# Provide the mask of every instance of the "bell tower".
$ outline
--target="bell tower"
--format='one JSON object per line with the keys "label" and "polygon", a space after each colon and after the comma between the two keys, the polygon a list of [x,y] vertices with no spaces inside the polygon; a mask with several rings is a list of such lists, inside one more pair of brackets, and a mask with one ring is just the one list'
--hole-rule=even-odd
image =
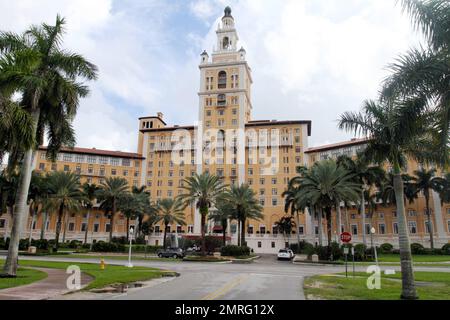
{"label": "bell tower", "polygon": [[[203,142],[204,148],[197,148],[197,171],[201,173],[207,171],[214,175],[223,176],[225,184],[241,184],[245,182],[245,126],[251,119],[252,104],[251,99],[251,87],[253,82],[250,68],[246,60],[246,51],[238,46],[239,39],[234,18],[230,7],[227,7],[216,32],[217,36],[217,43],[210,57],[206,50],[200,55],[199,125],[199,134],[203,134]],[[224,148],[224,152],[213,147],[218,144],[234,150],[230,152]],[[209,159],[207,153],[211,144],[212,146],[211,159]],[[231,143],[236,145],[233,147],[229,147]]]}

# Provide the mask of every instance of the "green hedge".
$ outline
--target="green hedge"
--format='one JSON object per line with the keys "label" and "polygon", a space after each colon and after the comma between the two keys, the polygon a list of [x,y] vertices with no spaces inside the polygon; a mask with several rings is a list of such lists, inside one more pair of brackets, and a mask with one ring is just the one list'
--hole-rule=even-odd
{"label": "green hedge", "polygon": [[241,247],[233,245],[230,245],[222,247],[221,251],[221,255],[224,256],[235,257],[250,256],[251,249],[248,247]]}

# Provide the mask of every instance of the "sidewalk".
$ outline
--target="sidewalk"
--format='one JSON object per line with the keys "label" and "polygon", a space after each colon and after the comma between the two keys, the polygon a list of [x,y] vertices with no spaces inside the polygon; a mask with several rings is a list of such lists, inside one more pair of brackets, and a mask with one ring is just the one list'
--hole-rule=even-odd
{"label": "sidewalk", "polygon": [[[66,281],[70,274],[66,274],[65,270],[55,269],[33,268],[34,269],[42,271],[48,274],[48,278],[28,285],[0,290],[0,300],[46,300],[70,292],[66,286]],[[82,288],[94,279],[92,277],[82,273],[81,280]]]}

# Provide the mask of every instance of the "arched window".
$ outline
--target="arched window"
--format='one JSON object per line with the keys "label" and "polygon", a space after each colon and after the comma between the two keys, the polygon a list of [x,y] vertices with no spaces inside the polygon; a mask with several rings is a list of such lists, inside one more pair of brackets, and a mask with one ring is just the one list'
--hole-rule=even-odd
{"label": "arched window", "polygon": [[228,48],[230,44],[229,38],[228,37],[224,37],[223,40],[223,49],[226,49],[224,50],[228,49]]}
{"label": "arched window", "polygon": [[227,73],[224,71],[220,71],[218,75],[218,89],[226,89],[227,85]]}

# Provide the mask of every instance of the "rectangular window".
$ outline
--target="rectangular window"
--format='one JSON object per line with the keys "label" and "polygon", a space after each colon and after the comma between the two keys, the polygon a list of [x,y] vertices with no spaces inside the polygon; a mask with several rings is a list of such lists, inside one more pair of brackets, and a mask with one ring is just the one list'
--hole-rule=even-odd
{"label": "rectangular window", "polygon": [[258,248],[262,248],[262,242],[260,241],[258,241]]}
{"label": "rectangular window", "polygon": [[87,156],[87,162],[91,164],[95,164],[97,161],[97,157],[95,156]]}
{"label": "rectangular window", "polygon": [[111,231],[111,227],[110,223],[106,223],[105,226],[105,232],[110,232]]}
{"label": "rectangular window", "polygon": [[100,157],[99,159],[99,163],[103,165],[107,165],[109,162],[109,161],[108,157]]}
{"label": "rectangular window", "polygon": [[271,247],[273,248],[277,247],[275,245],[275,242],[271,242]]}
{"label": "rectangular window", "polygon": [[40,163],[39,166],[39,170],[44,171],[45,169],[45,164],[44,163]]}
{"label": "rectangular window", "polygon": [[64,172],[69,172],[70,170],[70,169],[69,165],[64,165]]}
{"label": "rectangular window", "polygon": [[370,235],[371,233],[371,225],[369,224],[367,224],[366,223],[365,228],[366,235]]}
{"label": "rectangular window", "polygon": [[354,235],[358,235],[358,227],[357,225],[353,225],[351,226],[352,234]]}
{"label": "rectangular window", "polygon": [[[425,229],[427,234],[431,233],[430,232],[430,226],[428,221],[425,221]],[[432,226],[432,223],[431,224]]]}
{"label": "rectangular window", "polygon": [[87,223],[82,223],[81,226],[81,232],[85,232],[87,229]]}
{"label": "rectangular window", "polygon": [[408,226],[410,234],[416,234],[417,232],[417,225],[415,221],[409,221],[408,224]]}
{"label": "rectangular window", "polygon": [[52,171],[57,171],[57,164],[56,163],[52,163],[51,168]]}
{"label": "rectangular window", "polygon": [[273,198],[272,201],[272,206],[277,206],[278,205],[278,201],[277,198]]}
{"label": "rectangular window", "polygon": [[112,165],[110,166],[119,166],[120,164],[120,159],[115,158],[111,158],[110,164]]}
{"label": "rectangular window", "polygon": [[99,231],[99,224],[97,223],[95,224],[94,225],[94,233],[98,233]]}
{"label": "rectangular window", "polygon": [[261,235],[265,235],[266,233],[266,227],[264,226],[260,226],[260,233]]}
{"label": "rectangular window", "polygon": [[315,234],[316,236],[319,235],[319,227],[317,226],[315,226]]}
{"label": "rectangular window", "polygon": [[383,235],[386,234],[386,228],[385,224],[379,224],[379,234]]}
{"label": "rectangular window", "polygon": [[188,233],[190,234],[194,233],[194,226],[193,225],[189,225],[188,228]]}
{"label": "rectangular window", "polygon": [[73,157],[72,158],[72,154],[68,154],[64,153],[63,156],[63,161],[66,162],[71,162]]}
{"label": "rectangular window", "polygon": [[304,235],[304,226],[302,225],[300,226],[299,227],[299,231],[298,229],[299,235]]}
{"label": "rectangular window", "polygon": [[6,220],[4,219],[0,219],[0,229],[4,229],[6,226]]}
{"label": "rectangular window", "polygon": [[83,155],[77,155],[79,154],[75,155],[75,162],[80,163],[84,162],[85,160],[85,156]]}
{"label": "rectangular window", "polygon": [[122,166],[130,167],[131,165],[131,160],[129,159],[122,159]]}
{"label": "rectangular window", "polygon": [[399,232],[398,223],[393,223],[393,233],[395,234],[399,234]]}
{"label": "rectangular window", "polygon": [[71,222],[69,224],[69,229],[68,227],[69,231],[69,232],[73,232],[75,229],[75,223]]}

